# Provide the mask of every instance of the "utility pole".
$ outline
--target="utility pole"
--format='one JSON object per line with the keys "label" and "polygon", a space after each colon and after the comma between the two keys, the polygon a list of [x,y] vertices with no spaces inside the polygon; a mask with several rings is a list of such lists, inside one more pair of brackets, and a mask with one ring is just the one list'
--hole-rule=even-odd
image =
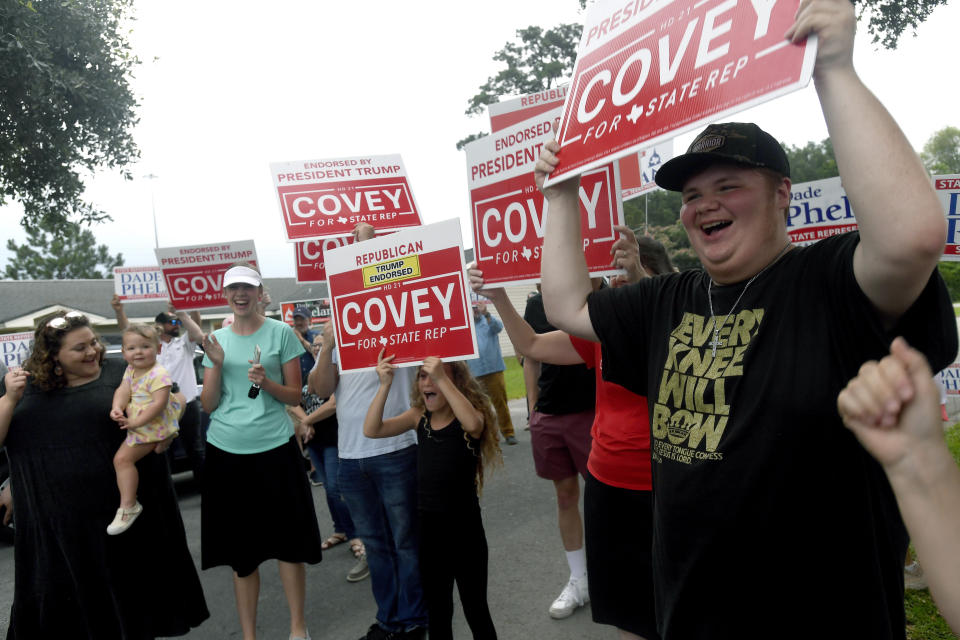
{"label": "utility pole", "polygon": [[142,177],[151,181],[151,198],[153,222],[155,237],[155,248],[159,247],[158,239],[157,224],[155,204],[155,195],[153,181],[159,178],[159,176],[150,172]]}

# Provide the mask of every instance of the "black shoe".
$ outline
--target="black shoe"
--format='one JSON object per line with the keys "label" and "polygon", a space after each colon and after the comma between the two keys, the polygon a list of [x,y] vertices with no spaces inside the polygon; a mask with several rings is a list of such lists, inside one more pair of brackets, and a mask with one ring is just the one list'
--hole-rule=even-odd
{"label": "black shoe", "polygon": [[406,631],[394,632],[391,637],[392,640],[424,640],[427,636],[427,627],[416,627]]}
{"label": "black shoe", "polygon": [[390,632],[382,628],[378,623],[374,623],[369,628],[366,634],[358,640],[392,640],[395,636],[393,632]]}

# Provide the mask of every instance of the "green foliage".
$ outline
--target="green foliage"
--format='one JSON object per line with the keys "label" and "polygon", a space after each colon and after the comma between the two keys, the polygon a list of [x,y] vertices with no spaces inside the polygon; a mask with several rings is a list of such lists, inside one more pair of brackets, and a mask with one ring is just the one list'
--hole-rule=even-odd
{"label": "green foliage", "polygon": [[880,43],[887,49],[895,49],[899,39],[903,32],[909,29],[915,34],[916,27],[929,17],[930,13],[938,6],[947,4],[947,0],[852,0],[858,9],[858,21],[862,21],[865,16],[869,18],[867,27],[869,32],[873,37],[873,42]]}
{"label": "green foliage", "polygon": [[5,247],[13,254],[6,266],[2,277],[8,279],[88,279],[111,278],[113,267],[124,265],[122,254],[111,256],[106,245],[97,245],[93,233],[74,222],[56,224],[41,222],[28,228],[28,241],[18,246],[11,238]]}
{"label": "green foliage", "polygon": [[952,302],[960,302],[960,262],[943,261],[938,264],[938,269],[946,284]]}
{"label": "green foliage", "polygon": [[839,176],[831,140],[828,138],[819,143],[810,141],[803,147],[793,147],[789,145],[783,145],[789,160],[791,171],[791,181],[795,184]]}
{"label": "green foliage", "polygon": [[921,158],[926,168],[933,174],[953,174],[960,173],[960,129],[948,126],[934,133],[925,144],[921,154]]}
{"label": "green foliage", "polygon": [[101,220],[107,216],[82,199],[84,189],[79,171],[126,165],[139,155],[129,130],[138,122],[134,110],[138,106],[128,84],[138,60],[131,52],[125,27],[133,0],[36,0],[32,2],[0,0],[0,185],[0,206],[14,199],[24,205],[23,225],[28,228],[44,223],[62,223],[70,219],[84,221]]}
{"label": "green foliage", "polygon": [[[562,24],[545,31],[539,26],[530,26],[516,31],[519,41],[507,42],[502,49],[494,54],[493,59],[504,64],[504,68],[490,78],[479,88],[479,92],[468,101],[467,115],[482,115],[486,105],[498,102],[500,97],[529,94],[555,87],[560,79],[571,77],[582,26],[578,24]],[[457,146],[458,150],[471,141],[487,135],[481,132],[458,141]]]}
{"label": "green foliage", "polygon": [[945,438],[949,449],[958,465],[960,465],[960,423],[956,423],[945,431]]}
{"label": "green foliage", "polygon": [[523,95],[555,87],[561,78],[569,77],[572,73],[582,26],[578,24],[562,24],[545,31],[539,26],[530,26],[516,31],[519,42],[507,42],[501,50],[494,54],[493,59],[503,63],[506,67],[481,86],[479,92],[469,100],[466,114],[471,115],[481,115],[485,105],[497,102],[500,96]]}
{"label": "green foliage", "polygon": [[474,134],[471,134],[457,142],[456,147],[458,151],[463,149],[466,145],[473,141],[481,138],[486,136],[487,134],[483,132],[479,132]]}

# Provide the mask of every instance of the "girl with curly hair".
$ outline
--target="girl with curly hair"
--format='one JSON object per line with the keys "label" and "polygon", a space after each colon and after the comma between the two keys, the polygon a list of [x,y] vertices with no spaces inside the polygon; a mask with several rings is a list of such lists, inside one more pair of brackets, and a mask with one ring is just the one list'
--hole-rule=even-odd
{"label": "girl with curly hair", "polygon": [[418,509],[420,518],[419,551],[421,579],[428,611],[430,639],[437,640],[452,638],[453,584],[457,584],[466,619],[475,639],[496,639],[496,634],[486,598],[488,548],[482,523],[478,497],[482,489],[484,466],[501,460],[496,421],[489,399],[463,362],[444,363],[437,357],[427,357],[419,370],[412,391],[411,408],[398,416],[384,420],[383,411],[394,373],[393,357],[380,352],[377,369],[380,385],[364,420],[364,435],[373,438],[394,436],[415,428],[418,436]]}

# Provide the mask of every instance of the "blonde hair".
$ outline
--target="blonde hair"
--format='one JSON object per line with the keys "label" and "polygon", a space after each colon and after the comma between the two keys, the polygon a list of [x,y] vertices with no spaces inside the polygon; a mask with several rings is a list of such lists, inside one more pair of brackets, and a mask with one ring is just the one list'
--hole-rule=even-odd
{"label": "blonde hair", "polygon": [[[450,378],[454,385],[483,417],[483,430],[479,438],[480,450],[477,459],[475,481],[478,497],[482,492],[484,477],[484,467],[491,465],[502,465],[502,453],[499,443],[499,430],[495,414],[488,396],[463,361],[444,363],[452,368]],[[411,393],[411,406],[420,409],[425,417],[429,419],[418,383],[421,367],[414,378]],[[464,431],[464,438],[469,447],[472,438]]]}
{"label": "blonde hair", "polygon": [[124,328],[121,333],[121,345],[124,337],[128,334],[134,334],[151,341],[155,347],[159,348],[160,342],[159,336],[156,327],[154,326],[142,323],[133,323]]}

